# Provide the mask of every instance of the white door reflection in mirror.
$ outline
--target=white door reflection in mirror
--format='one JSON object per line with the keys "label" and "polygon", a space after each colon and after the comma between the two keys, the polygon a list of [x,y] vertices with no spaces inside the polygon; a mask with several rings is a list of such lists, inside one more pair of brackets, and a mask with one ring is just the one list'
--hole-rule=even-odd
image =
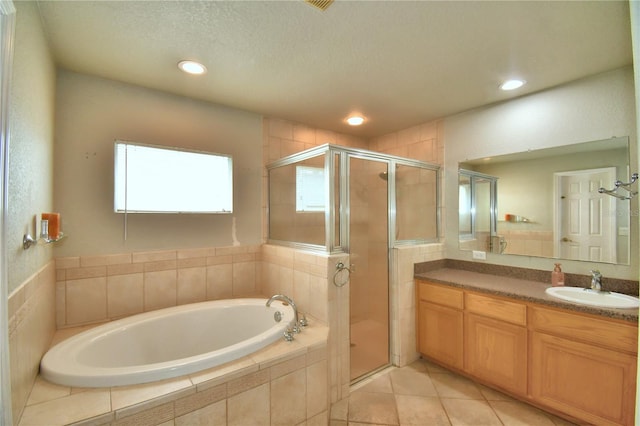
{"label": "white door reflection in mirror", "polygon": [[555,197],[559,220],[555,221],[557,225],[555,233],[556,249],[556,256],[565,259],[616,263],[616,217],[616,199],[598,192],[598,188],[616,180],[616,167],[562,172],[554,173],[559,196]]}

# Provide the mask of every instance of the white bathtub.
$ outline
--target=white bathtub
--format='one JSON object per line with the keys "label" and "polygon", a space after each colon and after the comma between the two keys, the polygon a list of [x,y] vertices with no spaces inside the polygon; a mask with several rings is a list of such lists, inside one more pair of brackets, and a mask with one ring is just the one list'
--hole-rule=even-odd
{"label": "white bathtub", "polygon": [[[276,300],[267,308],[265,299],[231,299],[191,304],[168,308],[136,315],[96,327],[65,340],[51,348],[41,360],[40,373],[46,380],[62,385],[78,387],[104,387],[145,383],[180,376],[213,367],[240,358],[283,338],[283,332],[293,318],[293,309]],[[273,316],[278,310],[283,314],[281,322],[276,322]]]}

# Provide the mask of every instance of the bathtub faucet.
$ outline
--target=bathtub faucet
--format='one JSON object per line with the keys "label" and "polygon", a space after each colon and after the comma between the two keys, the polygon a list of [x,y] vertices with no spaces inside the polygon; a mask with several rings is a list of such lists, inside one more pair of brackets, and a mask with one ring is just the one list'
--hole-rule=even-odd
{"label": "bathtub faucet", "polygon": [[602,291],[602,275],[600,271],[598,270],[591,270],[592,279],[591,280],[591,289],[598,292]]}
{"label": "bathtub faucet", "polygon": [[298,313],[297,308],[293,300],[286,296],[279,294],[275,294],[265,303],[268,308],[274,300],[279,300],[291,306],[294,312],[294,317],[292,329],[293,333],[300,333],[301,329],[300,330],[299,324]]}

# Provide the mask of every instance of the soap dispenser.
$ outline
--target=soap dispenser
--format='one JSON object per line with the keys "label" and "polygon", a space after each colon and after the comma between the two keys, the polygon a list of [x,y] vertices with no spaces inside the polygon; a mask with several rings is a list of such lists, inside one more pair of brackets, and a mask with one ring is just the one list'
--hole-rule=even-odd
{"label": "soap dispenser", "polygon": [[551,278],[552,286],[564,286],[564,272],[562,272],[560,263],[555,263],[555,265],[554,269],[551,274]]}

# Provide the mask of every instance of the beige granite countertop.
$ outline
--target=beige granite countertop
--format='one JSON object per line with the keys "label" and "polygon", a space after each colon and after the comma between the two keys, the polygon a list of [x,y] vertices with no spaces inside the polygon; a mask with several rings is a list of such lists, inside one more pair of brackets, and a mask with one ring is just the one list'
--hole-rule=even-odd
{"label": "beige granite countertop", "polygon": [[509,297],[527,302],[531,302],[570,310],[609,317],[637,323],[639,310],[633,309],[602,308],[567,302],[548,295],[545,291],[550,285],[541,282],[463,270],[447,268],[443,268],[425,272],[414,274],[415,279],[423,279],[460,288]]}

